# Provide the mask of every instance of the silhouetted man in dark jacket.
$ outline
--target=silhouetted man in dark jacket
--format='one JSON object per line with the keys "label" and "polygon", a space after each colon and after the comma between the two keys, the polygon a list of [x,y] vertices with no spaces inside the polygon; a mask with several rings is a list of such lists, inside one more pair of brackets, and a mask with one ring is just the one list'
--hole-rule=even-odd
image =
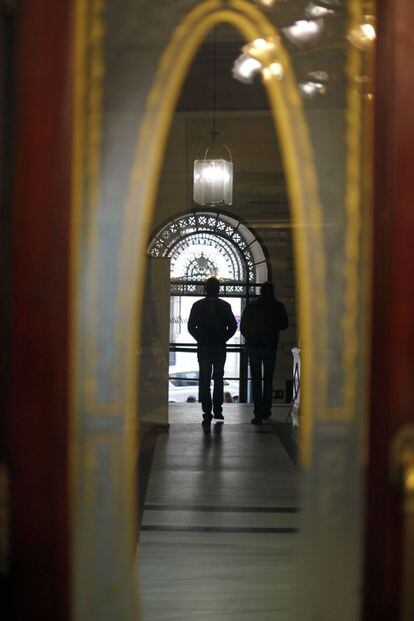
{"label": "silhouetted man in dark jacket", "polygon": [[[237,329],[237,322],[228,303],[218,298],[219,288],[219,281],[213,277],[207,280],[205,285],[206,297],[194,303],[191,310],[187,329],[197,342],[198,348],[199,376],[199,391],[203,414],[203,426],[210,425],[213,410],[215,420],[224,420],[222,412],[224,367],[226,356],[226,342],[233,336]],[[210,390],[211,376],[214,381],[213,400],[212,402]]]}
{"label": "silhouetted man in dark jacket", "polygon": [[254,407],[254,417],[251,422],[256,425],[261,425],[263,421],[271,416],[271,411],[273,387],[273,379],[279,335],[279,330],[285,330],[288,326],[288,318],[284,305],[275,299],[273,286],[272,282],[265,282],[261,288],[261,293],[258,298],[247,305],[242,315],[240,327],[241,333],[245,337],[247,345],[251,372]]}

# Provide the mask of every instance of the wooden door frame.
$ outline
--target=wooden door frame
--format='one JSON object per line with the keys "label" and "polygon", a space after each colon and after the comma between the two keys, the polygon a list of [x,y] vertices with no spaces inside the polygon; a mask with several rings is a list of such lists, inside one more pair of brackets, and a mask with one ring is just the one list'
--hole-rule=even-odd
{"label": "wooden door frame", "polygon": [[[64,620],[70,618],[69,562],[70,518],[68,467],[68,341],[70,170],[70,80],[69,53],[71,0],[22,0],[19,21],[20,47],[18,65],[19,104],[16,111],[17,151],[12,209],[10,331],[10,381],[7,436],[12,493],[12,575],[18,591],[14,600],[16,619]],[[391,438],[400,424],[413,417],[414,392],[412,378],[414,347],[413,319],[414,313],[413,283],[408,276],[414,272],[414,225],[412,164],[414,157],[414,81],[408,67],[414,52],[414,39],[409,30],[414,18],[413,0],[378,0],[378,36],[375,141],[376,147],[374,237],[374,271],[370,446],[366,543],[366,578],[365,619],[379,621],[398,618],[399,559],[400,539],[398,498],[389,478],[389,450]],[[47,255],[54,257],[53,263],[46,262]],[[33,309],[29,318],[24,309]]]}
{"label": "wooden door frame", "polygon": [[376,71],[375,160],[374,183],[374,255],[370,427],[365,554],[366,558],[364,619],[371,621],[386,621],[399,618],[399,592],[401,577],[401,520],[398,494],[390,479],[390,446],[396,432],[406,421],[414,422],[414,385],[412,376],[414,368],[414,254],[413,250],[414,230],[414,180],[412,169],[414,158],[414,81],[410,63],[414,55],[414,36],[411,29],[414,19],[414,3],[410,0],[377,0],[378,36]]}
{"label": "wooden door frame", "polygon": [[10,541],[8,541],[9,521],[6,508],[9,500],[8,442],[7,433],[7,401],[9,374],[8,362],[9,358],[10,288],[10,257],[11,183],[13,168],[13,149],[14,129],[13,125],[15,98],[16,12],[12,5],[3,4],[0,10],[0,293],[0,458],[0,618],[9,619],[10,613]]}
{"label": "wooden door frame", "polygon": [[70,262],[71,106],[70,40],[72,0],[21,0],[17,11],[16,94],[14,117],[14,172],[11,202],[9,334],[7,428],[8,463],[10,478],[11,563],[10,567],[12,618],[48,621],[70,619],[70,522],[68,456],[69,432],[68,393],[69,327],[68,314]]}

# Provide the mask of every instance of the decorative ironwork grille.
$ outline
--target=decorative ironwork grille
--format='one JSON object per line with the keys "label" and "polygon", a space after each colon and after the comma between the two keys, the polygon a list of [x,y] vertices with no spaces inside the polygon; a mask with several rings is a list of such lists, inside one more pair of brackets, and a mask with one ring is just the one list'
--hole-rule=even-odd
{"label": "decorative ironwork grille", "polygon": [[221,280],[223,295],[244,296],[254,292],[254,285],[267,279],[268,275],[268,265],[263,249],[255,234],[241,222],[226,214],[206,212],[196,212],[181,216],[167,224],[154,236],[147,253],[152,257],[171,258],[171,293],[175,295],[203,295],[202,285],[208,277],[215,276]]}

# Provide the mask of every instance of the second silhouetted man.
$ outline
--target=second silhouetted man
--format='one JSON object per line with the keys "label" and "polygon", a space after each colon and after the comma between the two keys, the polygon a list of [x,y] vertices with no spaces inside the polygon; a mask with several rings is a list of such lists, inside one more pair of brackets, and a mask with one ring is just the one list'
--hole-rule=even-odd
{"label": "second silhouetted man", "polygon": [[[226,357],[226,343],[235,333],[237,329],[237,323],[229,304],[218,297],[220,285],[218,280],[213,277],[207,280],[205,285],[206,297],[193,304],[188,323],[188,331],[197,342],[197,347],[199,367],[199,392],[203,415],[203,426],[209,426],[212,419],[212,411],[216,420],[225,420],[222,413],[224,368]],[[210,391],[211,377],[214,381],[213,400]]]}
{"label": "second silhouetted man", "polygon": [[279,335],[280,331],[288,328],[288,318],[284,305],[274,297],[274,290],[272,282],[265,282],[261,287],[261,292],[259,297],[247,305],[242,315],[240,329],[246,340],[251,371],[254,408],[254,417],[251,422],[255,425],[261,425],[263,421],[271,416],[273,385],[273,379]]}

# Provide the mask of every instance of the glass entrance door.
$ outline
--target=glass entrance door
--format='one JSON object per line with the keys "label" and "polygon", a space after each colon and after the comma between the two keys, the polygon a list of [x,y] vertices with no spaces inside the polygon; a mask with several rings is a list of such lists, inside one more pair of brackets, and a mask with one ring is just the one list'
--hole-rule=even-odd
{"label": "glass entrance door", "polygon": [[[169,365],[169,402],[187,402],[198,401],[198,373],[197,346],[187,327],[192,304],[202,297],[195,295],[172,295],[170,305],[170,342]],[[244,350],[244,341],[239,329],[241,313],[245,302],[242,297],[227,297],[223,299],[229,303],[238,323],[236,334],[227,342],[227,350],[224,387],[225,401],[232,402],[246,402],[247,392],[246,382],[247,374],[246,356]]]}

